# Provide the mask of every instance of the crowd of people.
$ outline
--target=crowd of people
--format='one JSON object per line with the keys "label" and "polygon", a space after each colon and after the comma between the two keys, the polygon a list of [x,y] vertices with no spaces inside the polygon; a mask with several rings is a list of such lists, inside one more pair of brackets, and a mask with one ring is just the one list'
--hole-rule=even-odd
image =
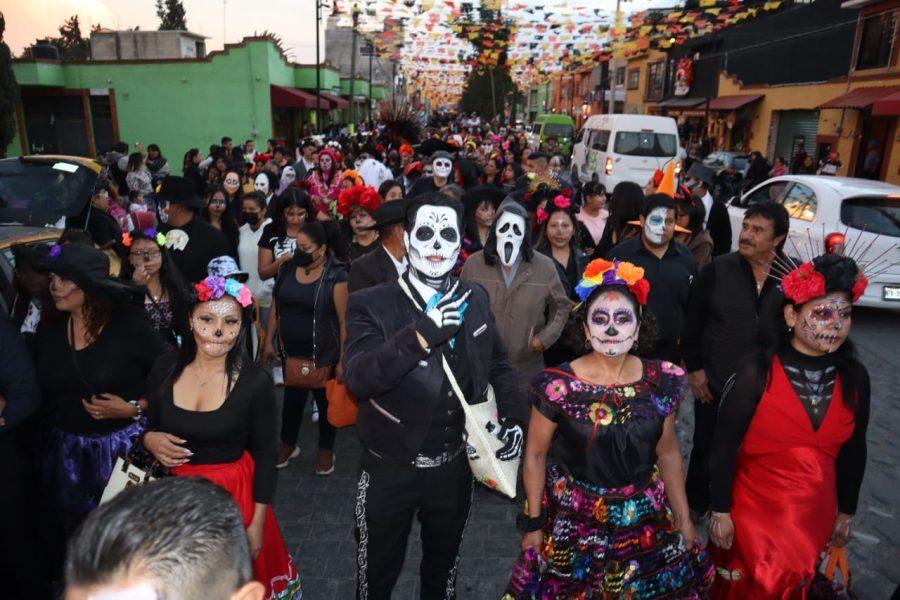
{"label": "crowd of people", "polygon": [[[327,380],[344,385],[358,400],[357,433],[363,445],[356,506],[358,598],[389,599],[402,568],[413,517],[422,523],[421,597],[454,598],[460,547],[473,500],[470,404],[496,403],[497,462],[521,461],[521,547],[504,598],[784,598],[812,586],[822,550],[847,544],[865,467],[869,379],[849,343],[852,306],[867,285],[863,271],[839,249],[813,258],[785,255],[789,216],[782,205],[763,201],[747,208],[740,231],[732,232],[725,205],[713,195],[714,173],[696,161],[678,183],[671,163],[646,182],[574,185],[565,178],[558,158],[529,147],[523,135],[502,127],[458,121],[420,131],[417,123],[398,117],[359,135],[337,130],[297,141],[295,148],[273,139],[264,151],[224,136],[205,158],[197,147],[185,152],[180,176],[156,146],[118,144],[107,156],[89,205],[55,243],[14,246],[16,299],[11,316],[0,315],[0,446],[4,471],[4,585],[13,598],[100,597],[109,589],[130,589],[132,598],[300,598],[304,556],[290,557],[272,509],[278,470],[299,459],[298,435],[310,395],[317,415],[318,451],[310,469],[323,478],[342,468],[333,451],[339,430],[328,420]],[[98,508],[117,459],[145,460],[163,480],[129,489]],[[675,429],[679,405],[691,397],[694,404],[693,446],[686,475]],[[180,482],[195,477],[218,485]]]}

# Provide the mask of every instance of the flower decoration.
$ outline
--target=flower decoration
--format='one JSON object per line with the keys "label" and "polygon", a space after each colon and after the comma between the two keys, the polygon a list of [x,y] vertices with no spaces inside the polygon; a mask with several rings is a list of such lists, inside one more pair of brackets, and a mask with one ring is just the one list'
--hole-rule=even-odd
{"label": "flower decoration", "polygon": [[133,242],[132,235],[128,232],[126,232],[122,234],[122,243],[126,248],[130,248]]}
{"label": "flower decoration", "polygon": [[610,407],[605,403],[594,403],[590,408],[590,413],[589,415],[592,422],[601,426],[607,426],[613,421],[613,413]]}
{"label": "flower decoration", "polygon": [[868,279],[863,275],[861,274],[857,276],[853,286],[851,290],[852,298],[851,302],[854,303],[863,295],[869,283]]}
{"label": "flower decoration", "polygon": [[62,246],[59,244],[54,244],[51,248],[48,253],[48,257],[53,259],[57,258],[61,255],[62,251]]}
{"label": "flower decoration", "polygon": [[555,402],[567,395],[567,390],[565,382],[561,379],[557,378],[550,382],[546,387],[545,392],[547,396],[551,401]]}
{"label": "flower decoration", "polygon": [[373,214],[381,203],[381,198],[377,191],[370,186],[355,185],[342,191],[339,196],[337,206],[337,211],[346,218],[355,206]]}
{"label": "flower decoration", "polygon": [[199,301],[203,302],[220,299],[226,295],[233,297],[241,306],[245,308],[251,305],[253,300],[252,295],[248,287],[244,284],[234,279],[227,279],[215,276],[210,276],[194,286]]}
{"label": "flower decoration", "polygon": [[575,292],[584,303],[597,286],[624,286],[633,294],[640,306],[645,306],[650,288],[649,282],[644,277],[644,269],[627,262],[622,262],[615,260],[611,262],[601,259],[595,259],[588,264],[583,274],[582,279],[576,287]]}
{"label": "flower decoration", "polygon": [[[569,210],[572,206],[572,202],[567,196],[560,194],[555,197],[551,202],[554,207],[559,210]],[[538,224],[542,224],[548,220],[550,213],[542,208],[538,208],[536,212],[536,216]]]}
{"label": "flower decoration", "polygon": [[795,304],[799,305],[826,294],[826,284],[824,276],[815,270],[812,262],[806,262],[781,279],[782,289],[785,297]]}

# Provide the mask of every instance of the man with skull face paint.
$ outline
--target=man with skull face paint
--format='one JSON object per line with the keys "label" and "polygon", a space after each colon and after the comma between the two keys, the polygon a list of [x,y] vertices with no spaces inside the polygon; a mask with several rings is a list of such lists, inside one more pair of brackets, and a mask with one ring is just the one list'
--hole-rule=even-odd
{"label": "man with skull face paint", "polygon": [[364,446],[357,501],[358,563],[358,598],[388,599],[402,568],[412,518],[417,511],[422,525],[423,550],[421,596],[426,599],[454,598],[459,548],[470,508],[473,482],[465,451],[464,415],[442,364],[445,359],[467,401],[474,404],[486,401],[488,384],[494,387],[502,426],[497,435],[506,444],[497,454],[502,461],[514,458],[521,449],[525,412],[517,397],[515,377],[493,319],[488,296],[482,288],[451,277],[461,242],[462,207],[458,202],[438,194],[427,194],[410,202],[405,235],[410,269],[397,280],[352,293],[347,311],[344,380],[360,401],[357,431]]}
{"label": "man with skull face paint", "polygon": [[408,197],[414,197],[425,193],[438,191],[443,187],[452,181],[454,173],[454,162],[450,153],[442,150],[433,153],[431,157],[432,177],[420,177],[413,185],[409,192]]}
{"label": "man with skull face paint", "polygon": [[543,352],[557,341],[565,326],[572,305],[551,258],[533,251],[527,212],[522,204],[508,197],[499,206],[484,250],[474,253],[464,264],[460,277],[485,288],[491,300],[491,310],[497,320],[498,330],[509,354],[510,363],[517,372],[519,393],[517,400],[527,407],[529,386],[533,377],[544,367]]}

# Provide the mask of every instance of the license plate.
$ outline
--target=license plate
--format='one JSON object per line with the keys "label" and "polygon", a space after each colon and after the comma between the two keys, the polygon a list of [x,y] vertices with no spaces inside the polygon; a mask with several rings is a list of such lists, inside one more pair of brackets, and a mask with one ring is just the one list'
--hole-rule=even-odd
{"label": "license plate", "polygon": [[891,301],[900,301],[900,287],[896,286],[884,286],[883,291],[883,299]]}

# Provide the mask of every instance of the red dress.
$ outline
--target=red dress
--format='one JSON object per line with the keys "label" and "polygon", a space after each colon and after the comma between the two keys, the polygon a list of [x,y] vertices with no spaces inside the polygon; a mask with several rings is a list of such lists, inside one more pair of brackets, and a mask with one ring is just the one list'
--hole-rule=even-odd
{"label": "red dress", "polygon": [[774,357],[771,381],[760,400],[738,454],[732,494],[731,516],[734,524],[734,539],[729,551],[710,545],[709,552],[717,569],[712,595],[717,599],[781,599],[804,598],[818,558],[829,540],[837,512],[835,462],[841,447],[854,432],[854,413],[843,403],[839,377],[835,379],[833,395],[819,429],[815,431],[779,360]]}

